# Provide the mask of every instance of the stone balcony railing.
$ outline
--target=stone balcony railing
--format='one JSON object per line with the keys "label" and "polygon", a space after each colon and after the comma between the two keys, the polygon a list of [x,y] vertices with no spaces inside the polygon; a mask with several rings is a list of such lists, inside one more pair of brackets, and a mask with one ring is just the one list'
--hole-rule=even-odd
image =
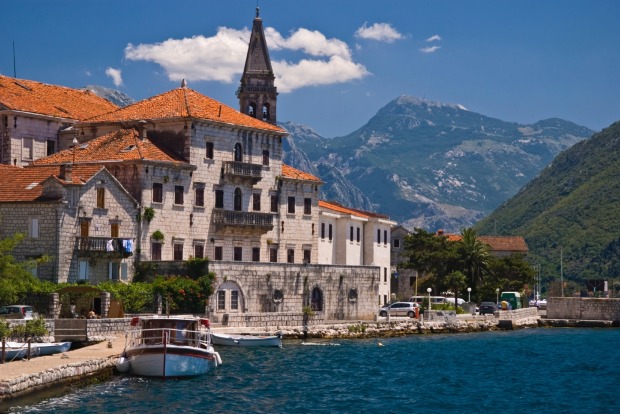
{"label": "stone balcony railing", "polygon": [[232,161],[224,162],[224,175],[245,178],[249,178],[255,181],[259,181],[262,177],[262,165]]}
{"label": "stone balcony railing", "polygon": [[235,211],[219,209],[214,209],[212,213],[212,223],[216,225],[225,226],[243,226],[264,228],[273,229],[273,214],[252,212]]}
{"label": "stone balcony railing", "polygon": [[85,257],[111,257],[125,258],[131,256],[133,253],[133,243],[132,239],[128,238],[96,237],[78,237],[76,239],[76,248],[80,256]]}

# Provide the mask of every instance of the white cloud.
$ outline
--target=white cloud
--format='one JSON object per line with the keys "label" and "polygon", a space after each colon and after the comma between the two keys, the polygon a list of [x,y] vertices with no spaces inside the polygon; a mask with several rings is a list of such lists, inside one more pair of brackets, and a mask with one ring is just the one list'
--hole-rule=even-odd
{"label": "white cloud", "polygon": [[[129,43],[125,49],[125,57],[130,60],[138,60],[154,62],[161,65],[170,80],[177,81],[184,79],[196,81],[215,81],[227,83],[238,81],[243,69],[247,52],[250,33],[248,29],[238,30],[220,27],[216,35],[208,38],[201,35],[182,39],[169,39],[161,43],[133,45]],[[271,59],[276,78],[276,84],[279,92],[290,92],[301,87],[341,83],[362,78],[368,74],[364,66],[353,61],[351,51],[346,43],[338,39],[329,39],[319,32],[301,28],[291,33],[289,37],[284,37],[273,28],[265,28],[265,34],[269,51],[299,51],[311,57],[302,58],[297,62]]]}
{"label": "white cloud", "polygon": [[120,69],[115,69],[111,67],[109,67],[105,70],[105,74],[111,78],[115,86],[117,87],[122,86],[123,82]]}
{"label": "white cloud", "polygon": [[440,41],[443,39],[438,35],[434,35],[425,40],[427,41],[426,42]]}
{"label": "white cloud", "polygon": [[390,43],[403,38],[401,34],[388,23],[376,23],[369,27],[365,24],[355,32],[355,36],[360,38]]}
{"label": "white cloud", "polygon": [[421,48],[420,51],[424,53],[433,53],[440,49],[440,46],[431,46],[429,47]]}

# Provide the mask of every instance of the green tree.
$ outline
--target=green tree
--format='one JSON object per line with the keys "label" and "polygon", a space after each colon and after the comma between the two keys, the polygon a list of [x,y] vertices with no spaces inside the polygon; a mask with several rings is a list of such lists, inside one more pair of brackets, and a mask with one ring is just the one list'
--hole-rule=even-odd
{"label": "green tree", "polygon": [[24,238],[24,234],[17,234],[0,240],[0,304],[9,304],[17,302],[23,293],[35,290],[38,280],[26,269],[33,264],[30,262],[18,263],[15,259],[12,253],[15,248]]}
{"label": "green tree", "polygon": [[471,286],[473,291],[476,292],[479,285],[484,281],[484,277],[489,273],[489,267],[491,259],[491,255],[489,246],[478,239],[476,231],[472,228],[461,229],[461,239],[456,243],[458,256],[461,263],[461,267]]}

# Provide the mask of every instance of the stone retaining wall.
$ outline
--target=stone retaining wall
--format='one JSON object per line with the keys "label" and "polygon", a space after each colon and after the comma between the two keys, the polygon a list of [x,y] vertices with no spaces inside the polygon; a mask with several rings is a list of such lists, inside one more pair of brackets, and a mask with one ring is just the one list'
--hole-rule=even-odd
{"label": "stone retaining wall", "polygon": [[547,311],[547,318],[552,319],[598,320],[615,321],[620,321],[620,299],[614,298],[569,298],[554,297],[548,298]]}
{"label": "stone retaining wall", "polygon": [[[222,323],[229,327],[266,327],[270,329],[278,329],[281,327],[295,327],[304,325],[304,314],[292,312],[273,312],[271,313],[253,313],[231,314],[227,314],[222,317]],[[324,312],[315,312],[315,314],[307,318],[306,326],[312,326],[324,323],[325,317]]]}
{"label": "stone retaining wall", "polygon": [[505,311],[500,310],[498,313],[498,326],[503,329],[513,329],[517,327],[532,326],[538,326],[538,322],[540,318],[537,307],[531,307]]}
{"label": "stone retaining wall", "polygon": [[91,319],[87,320],[87,337],[89,342],[107,340],[119,334],[125,333],[130,325],[131,318],[116,318],[112,319]]}

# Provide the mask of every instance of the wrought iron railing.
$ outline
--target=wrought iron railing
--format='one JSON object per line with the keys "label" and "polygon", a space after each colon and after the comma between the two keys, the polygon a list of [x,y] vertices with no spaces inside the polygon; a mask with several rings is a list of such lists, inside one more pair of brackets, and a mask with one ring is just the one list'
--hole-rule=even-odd
{"label": "wrought iron railing", "polygon": [[77,236],[77,250],[81,253],[102,253],[113,254],[117,253],[126,256],[132,255],[134,246],[133,245],[133,240],[128,238],[97,237],[81,237]]}
{"label": "wrought iron railing", "polygon": [[231,175],[243,177],[247,177],[251,178],[258,179],[262,178],[262,165],[232,161],[224,162],[224,175]]}
{"label": "wrought iron railing", "polygon": [[248,212],[214,209],[212,215],[212,223],[220,225],[246,226],[263,227],[273,227],[273,214],[266,213]]}

